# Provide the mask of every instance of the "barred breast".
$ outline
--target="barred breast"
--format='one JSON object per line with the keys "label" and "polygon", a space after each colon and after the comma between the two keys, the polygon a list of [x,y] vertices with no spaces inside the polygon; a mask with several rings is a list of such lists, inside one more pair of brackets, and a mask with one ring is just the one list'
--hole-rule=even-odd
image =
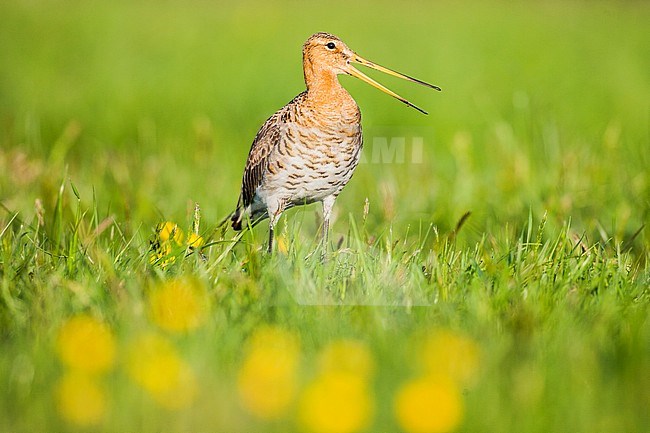
{"label": "barred breast", "polygon": [[320,106],[316,107],[306,98],[295,104],[290,104],[280,117],[281,125],[278,143],[269,155],[268,164],[265,175],[256,195],[263,202],[278,200],[284,209],[295,206],[320,201],[329,196],[336,197],[350,180],[359,161],[362,144],[362,135],[359,109],[350,96],[349,100],[332,107]]}

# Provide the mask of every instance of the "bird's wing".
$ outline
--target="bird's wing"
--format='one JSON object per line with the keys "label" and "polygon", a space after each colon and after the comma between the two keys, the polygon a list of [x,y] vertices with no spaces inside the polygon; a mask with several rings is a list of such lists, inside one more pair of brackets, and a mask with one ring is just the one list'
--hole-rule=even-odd
{"label": "bird's wing", "polygon": [[269,155],[281,138],[281,111],[278,111],[265,122],[258,132],[252,144],[245,167],[242,183],[240,201],[239,205],[245,207],[251,204],[255,195],[255,192],[262,182],[264,174],[268,166]]}
{"label": "bird's wing", "polygon": [[274,149],[277,147],[284,133],[284,124],[290,120],[294,105],[300,103],[300,100],[306,96],[304,91],[269,118],[262,126],[258,132],[252,144],[245,167],[242,183],[241,194],[239,201],[238,207],[246,207],[252,203],[255,195],[256,190],[261,184],[269,163],[269,157]]}

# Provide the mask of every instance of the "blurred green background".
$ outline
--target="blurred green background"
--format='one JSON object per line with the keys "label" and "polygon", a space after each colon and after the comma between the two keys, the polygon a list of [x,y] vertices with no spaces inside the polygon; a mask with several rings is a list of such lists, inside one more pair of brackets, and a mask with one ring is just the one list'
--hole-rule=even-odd
{"label": "blurred green background", "polygon": [[[52,401],[68,365],[57,344],[69,317],[84,313],[107,325],[117,348],[116,361],[102,373],[108,409],[98,431],[303,431],[305,427],[289,415],[274,421],[259,420],[236,397],[238,370],[252,354],[243,349],[257,330],[274,325],[271,333],[294,352],[299,389],[310,389],[325,348],[351,337],[362,344],[359,352],[376,364],[376,378],[368,379],[377,410],[365,424],[365,431],[405,431],[392,404],[401,387],[418,374],[418,344],[438,331],[469,356],[474,382],[461,390],[465,413],[454,427],[464,431],[642,431],[648,427],[650,352],[648,312],[650,183],[650,4],[646,1],[390,1],[330,2],[102,1],[0,1],[0,341],[3,345],[0,367],[0,431],[76,430]],[[221,259],[221,243],[207,251],[207,262],[181,253],[168,269],[149,262],[149,243],[157,223],[167,220],[189,228],[195,203],[201,205],[201,234],[208,238],[214,225],[232,210],[238,197],[243,166],[253,138],[266,118],[304,89],[301,62],[301,44],[317,30],[334,33],[365,58],[443,87],[439,93],[368,70],[370,75],[430,113],[427,117],[351,77],[339,78],[361,107],[368,163],[361,164],[337,202],[332,244],[342,240],[327,265],[306,257],[316,248],[317,206],[287,211],[280,233],[290,252],[269,258],[259,252],[266,238],[266,223]],[[130,340],[146,331],[165,336],[160,345],[192,380],[193,404],[178,413],[151,399],[126,360]],[[170,333],[149,310],[157,296],[174,305],[200,299],[202,323],[190,332]],[[372,162],[374,138],[422,137],[422,162]],[[299,306],[287,296],[305,290],[340,307]],[[95,389],[82,378],[65,376],[72,393]],[[353,307],[355,296],[390,306]],[[453,231],[462,214],[473,212],[458,234]],[[410,308],[419,295],[432,306]],[[190,298],[176,304],[177,289]]]}
{"label": "blurred green background", "polygon": [[[351,77],[340,78],[361,106],[367,134],[424,135],[424,164],[365,164],[340,199],[339,210],[359,214],[366,196],[377,213],[390,201],[396,223],[427,219],[448,228],[468,209],[476,213],[469,223],[477,236],[495,223],[517,222],[531,210],[538,216],[548,209],[553,223],[572,218],[579,230],[603,227],[609,235],[621,237],[639,228],[649,212],[649,161],[650,39],[646,27],[650,12],[647,2],[408,2],[402,5],[391,2],[178,2],[19,1],[2,3],[0,34],[0,109],[3,149],[14,149],[47,161],[43,169],[60,170],[64,160],[71,178],[87,199],[93,186],[118,214],[123,207],[148,222],[158,211],[169,217],[184,216],[186,199],[198,201],[211,221],[229,213],[237,199],[243,164],[255,133],[265,119],[303,89],[300,45],[316,30],[335,33],[366,58],[442,86],[440,94],[379,74],[372,75],[431,112],[425,117]],[[33,205],[3,176],[3,200],[15,195],[11,208]]]}

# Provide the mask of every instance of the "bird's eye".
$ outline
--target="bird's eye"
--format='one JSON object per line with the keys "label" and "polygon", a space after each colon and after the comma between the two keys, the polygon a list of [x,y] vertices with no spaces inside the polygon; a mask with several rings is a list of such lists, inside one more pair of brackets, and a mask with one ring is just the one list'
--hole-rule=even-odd
{"label": "bird's eye", "polygon": [[326,44],[326,47],[331,50],[334,50],[336,47],[335,43],[331,42],[330,42]]}

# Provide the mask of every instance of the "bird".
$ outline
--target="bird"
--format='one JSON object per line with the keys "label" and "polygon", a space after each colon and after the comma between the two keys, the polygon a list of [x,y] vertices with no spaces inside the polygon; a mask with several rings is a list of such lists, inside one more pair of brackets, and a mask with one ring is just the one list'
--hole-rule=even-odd
{"label": "bird", "polygon": [[322,31],[309,37],[302,47],[304,81],[307,88],[267,119],[256,134],[245,164],[240,193],[236,209],[229,216],[232,227],[236,232],[269,218],[268,253],[273,252],[274,230],[282,213],[292,207],[321,202],[323,215],[322,244],[327,246],[331,214],[336,199],[351,178],[358,164],[363,144],[360,109],[352,97],[338,81],[338,75],[351,75],[371,85],[424,114],[428,113],[369,77],[352,65],[358,64],[440,91],[439,87],[384,67],[365,59],[353,51],[338,37]]}

